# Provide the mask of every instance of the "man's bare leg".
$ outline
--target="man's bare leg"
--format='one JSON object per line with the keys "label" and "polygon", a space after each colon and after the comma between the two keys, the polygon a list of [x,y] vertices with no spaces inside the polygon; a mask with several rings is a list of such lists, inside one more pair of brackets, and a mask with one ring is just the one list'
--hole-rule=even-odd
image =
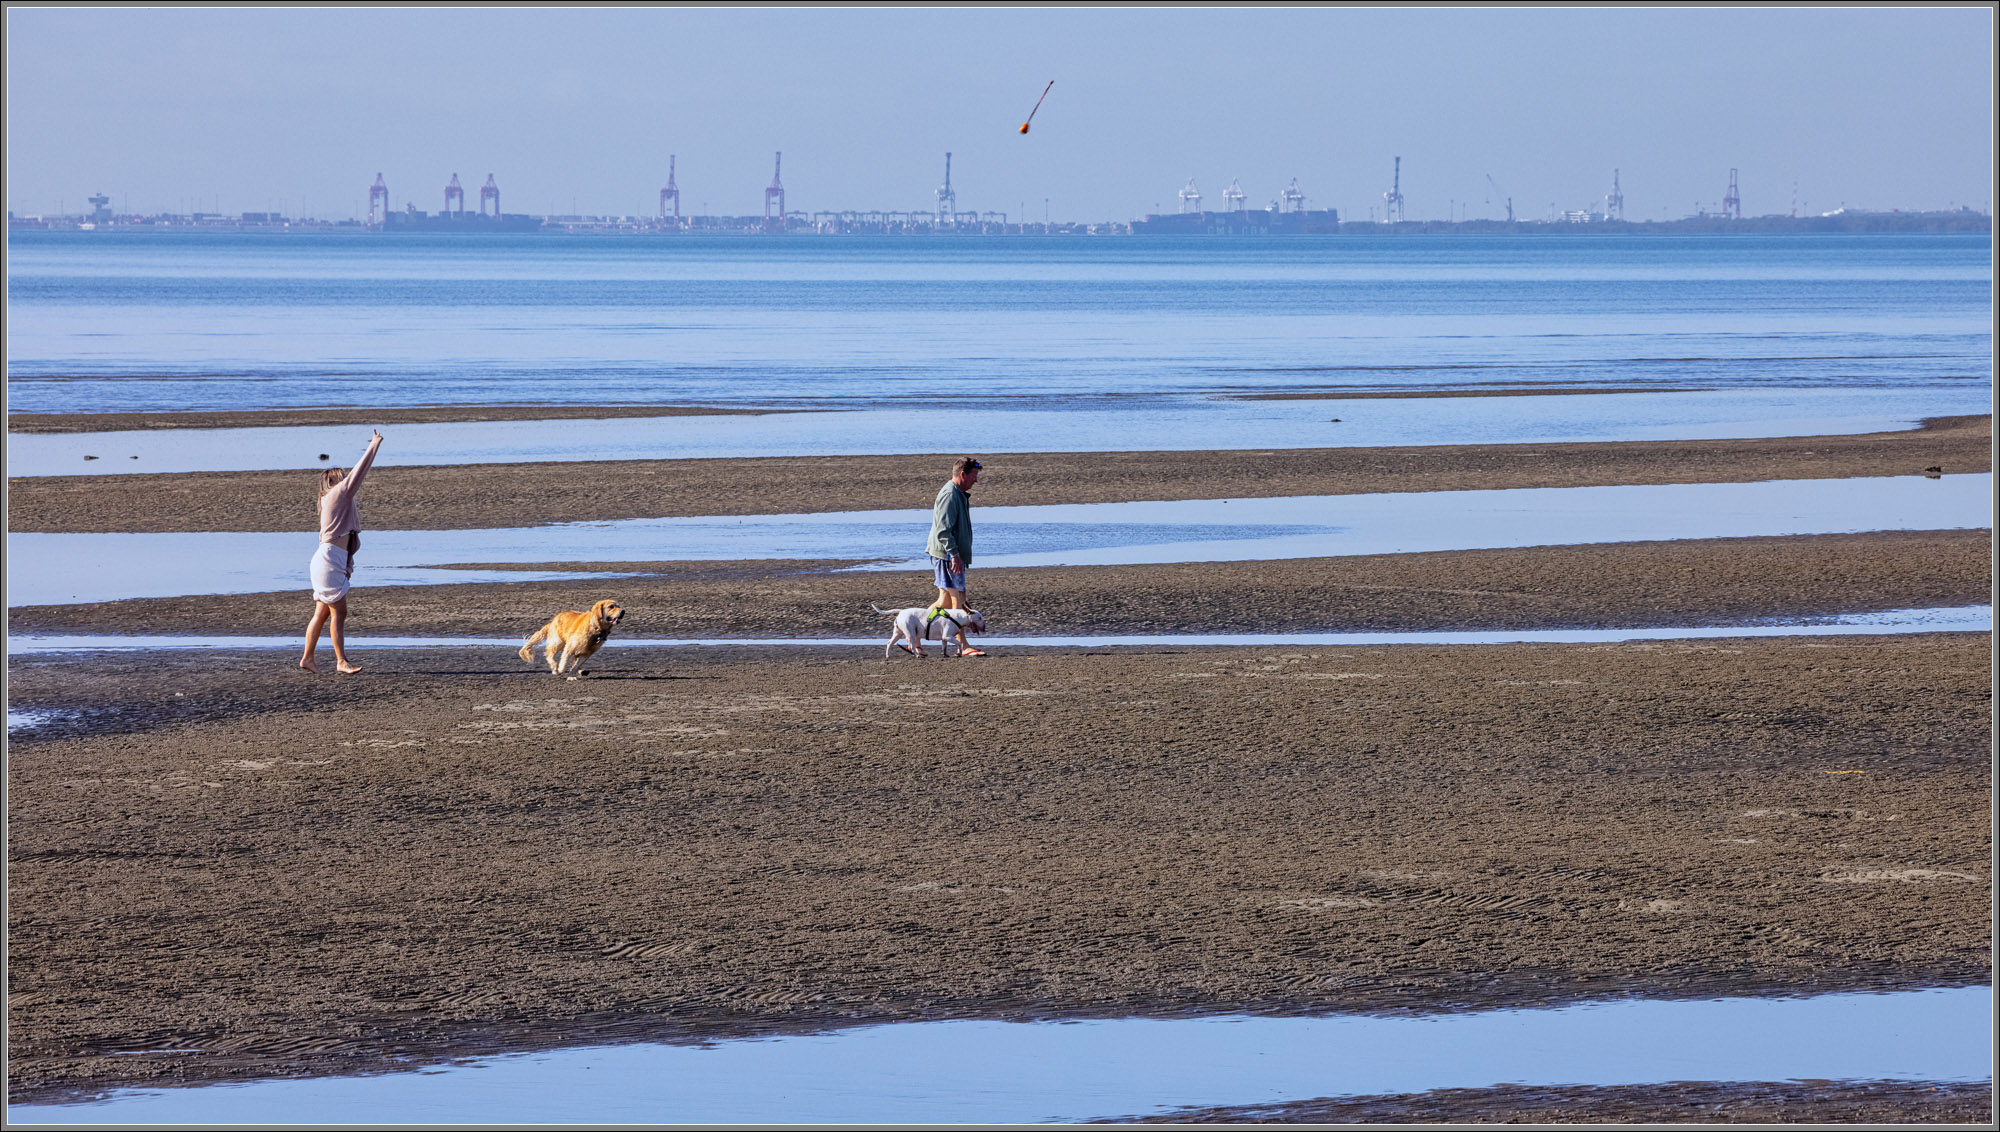
{"label": "man's bare leg", "polygon": [[960,656],[982,656],[986,655],[983,650],[977,649],[970,645],[966,637],[964,629],[960,627],[954,635],[960,648]]}

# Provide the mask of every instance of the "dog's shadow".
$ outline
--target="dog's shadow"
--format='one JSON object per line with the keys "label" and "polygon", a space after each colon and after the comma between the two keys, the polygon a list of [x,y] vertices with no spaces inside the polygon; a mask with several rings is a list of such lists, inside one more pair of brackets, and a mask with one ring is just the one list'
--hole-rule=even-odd
{"label": "dog's shadow", "polygon": [[592,683],[602,681],[626,681],[647,682],[670,681],[710,681],[723,679],[714,675],[688,675],[668,673],[619,672],[594,672],[575,681],[543,672],[525,672],[509,668],[490,668],[486,669],[449,669],[399,670],[396,675],[423,675],[445,677],[461,676],[514,678],[555,683]]}
{"label": "dog's shadow", "polygon": [[[718,676],[708,675],[656,674],[627,672],[590,672],[581,675],[575,682],[628,681],[654,682],[659,681],[709,681],[722,679]],[[560,678],[563,683],[573,682],[566,678]]]}

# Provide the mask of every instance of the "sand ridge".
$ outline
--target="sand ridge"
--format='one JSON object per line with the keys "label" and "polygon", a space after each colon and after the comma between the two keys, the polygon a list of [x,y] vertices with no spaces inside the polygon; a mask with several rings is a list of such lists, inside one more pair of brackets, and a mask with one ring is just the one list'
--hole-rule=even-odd
{"label": "sand ridge", "polygon": [[[973,568],[968,580],[974,604],[1002,634],[1253,632],[1686,626],[1878,610],[1984,604],[1991,601],[1991,532],[1940,531],[1675,541],[1246,562],[1090,567]],[[375,588],[369,582],[365,565],[350,596],[350,632],[357,635],[525,636],[560,609],[586,609],[598,599],[616,599],[628,610],[619,637],[887,637],[886,623],[869,610],[927,603],[936,595],[927,571],[845,572],[826,562],[556,563],[522,567],[639,572],[639,577]],[[166,598],[15,608],[9,612],[12,633],[283,635],[300,632],[312,605],[304,589],[287,592]]]}
{"label": "sand ridge", "polygon": [[[1991,416],[1935,418],[1917,430],[1874,434],[1747,440],[1208,451],[978,454],[987,467],[974,494],[974,509],[993,506],[1511,488],[1916,475],[1933,466],[1952,474],[1991,471]],[[364,514],[370,529],[458,529],[671,516],[773,514],[928,507],[950,470],[947,456],[846,456],[378,467],[365,487]],[[9,530],[19,532],[312,530],[315,471],[13,477],[8,480]]]}

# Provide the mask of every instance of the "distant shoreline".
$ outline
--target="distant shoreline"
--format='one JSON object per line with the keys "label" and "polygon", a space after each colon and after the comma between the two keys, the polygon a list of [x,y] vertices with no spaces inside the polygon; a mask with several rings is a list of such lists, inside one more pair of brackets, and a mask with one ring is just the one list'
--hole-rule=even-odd
{"label": "distant shoreline", "polygon": [[[1264,210],[1241,213],[1156,214],[1125,221],[1038,223],[979,222],[941,230],[921,225],[836,219],[836,213],[792,214],[781,231],[770,231],[763,216],[684,218],[679,224],[643,216],[538,216],[539,229],[515,232],[486,230],[470,225],[462,232],[443,227],[372,228],[357,220],[243,219],[216,217],[119,217],[97,222],[86,216],[8,216],[8,232],[264,233],[268,234],[335,233],[390,237],[418,235],[458,239],[470,236],[521,238],[544,234],[565,235],[687,237],[716,236],[877,236],[951,238],[1004,236],[1049,238],[1141,235],[1264,239],[1276,236],[1563,235],[1691,235],[1992,234],[1992,215],[1961,208],[1945,211],[1842,212],[1806,217],[1775,215],[1734,219],[1716,215],[1664,220],[1413,220],[1394,223],[1341,219],[1309,232],[1264,232],[1244,228],[1239,219]],[[1149,224],[1173,229],[1147,232]]]}

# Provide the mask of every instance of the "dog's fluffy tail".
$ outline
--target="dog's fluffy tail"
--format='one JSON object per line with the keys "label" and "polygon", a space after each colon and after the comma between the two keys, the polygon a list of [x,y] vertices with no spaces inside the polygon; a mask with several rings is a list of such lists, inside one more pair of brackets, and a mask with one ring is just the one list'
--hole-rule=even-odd
{"label": "dog's fluffy tail", "polygon": [[528,663],[533,664],[532,651],[535,645],[550,637],[550,627],[545,625],[528,638],[519,651],[520,658]]}

